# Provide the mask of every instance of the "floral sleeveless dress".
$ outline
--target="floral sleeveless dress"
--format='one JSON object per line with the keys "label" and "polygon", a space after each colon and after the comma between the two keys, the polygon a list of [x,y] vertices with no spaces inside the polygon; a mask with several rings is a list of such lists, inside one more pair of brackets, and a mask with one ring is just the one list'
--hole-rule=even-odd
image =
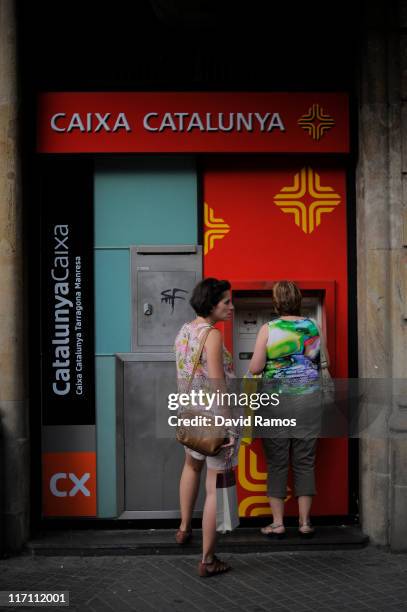
{"label": "floral sleeveless dress", "polygon": [[312,392],[319,387],[320,375],[319,371],[320,361],[320,342],[319,331],[314,322],[309,318],[290,320],[279,318],[268,322],[268,337],[266,349],[266,362],[262,379],[279,381],[285,392],[299,394]]}
{"label": "floral sleeveless dress", "polygon": [[[178,384],[184,389],[190,379],[193,370],[195,357],[198,350],[202,335],[210,326],[206,323],[200,323],[190,322],[184,324],[178,334],[175,341],[175,351],[177,372]],[[206,353],[205,347],[195,373],[193,386],[204,384],[204,381],[208,379],[208,371]],[[223,359],[224,373],[226,379],[235,377],[232,364],[232,358],[228,350],[223,346]]]}
{"label": "floral sleeveless dress", "polygon": [[[180,393],[187,392],[189,383],[193,370],[195,357],[204,331],[210,327],[207,323],[203,323],[190,322],[184,324],[180,330],[175,340],[175,352],[177,373],[178,389]],[[234,448],[233,456],[229,458],[227,449],[222,449],[219,454],[213,457],[207,457],[186,447],[184,447],[186,453],[198,460],[206,460],[208,468],[220,471],[227,469],[230,464],[237,465],[239,446],[237,442]],[[211,392],[209,381],[206,352],[204,347],[192,384],[192,389],[202,389]],[[226,383],[233,378],[235,378],[232,365],[232,357],[227,349],[223,346],[223,364]]]}

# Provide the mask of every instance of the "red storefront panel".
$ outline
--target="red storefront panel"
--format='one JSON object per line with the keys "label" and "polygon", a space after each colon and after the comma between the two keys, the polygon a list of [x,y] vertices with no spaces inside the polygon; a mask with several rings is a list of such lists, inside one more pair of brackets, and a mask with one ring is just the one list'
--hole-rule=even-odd
{"label": "red storefront panel", "polygon": [[[346,213],[346,177],[344,169],[336,167],[325,161],[311,159],[280,163],[267,158],[245,160],[209,162],[204,175],[205,225],[205,275],[231,279],[233,289],[270,289],[274,280],[285,279],[295,280],[304,289],[320,289],[324,292],[323,325],[327,335],[332,366],[331,373],[337,377],[348,377],[347,317],[347,236]],[[317,494],[312,513],[322,515],[348,513],[348,462],[347,439],[319,440],[317,460]],[[241,516],[255,516],[269,512],[266,496],[266,470],[260,442],[256,441],[252,446],[241,448],[239,464],[239,502]],[[296,513],[296,505],[292,495],[290,481],[287,496],[287,513]],[[225,339],[231,349],[232,336],[230,328],[225,327]]]}

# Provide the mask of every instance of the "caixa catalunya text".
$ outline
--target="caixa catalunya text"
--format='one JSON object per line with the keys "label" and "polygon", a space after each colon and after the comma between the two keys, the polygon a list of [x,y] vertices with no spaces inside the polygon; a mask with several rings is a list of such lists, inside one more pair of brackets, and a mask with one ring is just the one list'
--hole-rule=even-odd
{"label": "caixa catalunya text", "polygon": [[[203,132],[251,132],[255,131],[264,132],[271,132],[276,129],[284,133],[286,129],[281,116],[279,112],[251,112],[247,113],[237,112],[200,113],[196,112],[167,112],[163,114],[155,112],[149,112],[143,116],[142,124],[144,130],[150,132],[163,132],[167,131],[185,133],[196,131]],[[131,132],[132,128],[129,120],[124,112],[114,113],[104,113],[92,112],[71,114],[64,112],[57,112],[50,119],[50,126],[53,131],[68,133],[78,131],[83,133],[116,132],[120,131]]]}
{"label": "caixa catalunya text", "polygon": [[[53,288],[54,298],[52,320],[52,359],[53,376],[52,389],[53,393],[59,396],[67,395],[71,390],[71,333],[74,332],[75,338],[75,347],[76,395],[82,395],[82,345],[83,341],[82,328],[82,313],[83,307],[81,301],[81,266],[80,257],[75,257],[75,272],[70,271],[69,225],[55,225],[53,229],[54,246],[53,251],[53,266],[50,272]],[[73,316],[74,302],[68,297],[72,297],[75,302],[75,316]]]}

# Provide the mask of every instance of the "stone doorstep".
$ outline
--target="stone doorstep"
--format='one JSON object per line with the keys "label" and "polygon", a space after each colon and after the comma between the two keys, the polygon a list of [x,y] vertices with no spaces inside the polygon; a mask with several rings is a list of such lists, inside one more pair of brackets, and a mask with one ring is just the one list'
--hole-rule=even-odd
{"label": "stone doorstep", "polygon": [[[178,546],[174,541],[175,529],[127,530],[86,530],[44,531],[38,534],[27,543],[26,552],[31,555],[58,556],[149,555],[153,554],[160,555],[184,554],[199,555],[201,548],[201,530],[195,528],[193,540],[188,545]],[[276,539],[263,536],[257,528],[240,528],[231,533],[218,536],[217,551],[225,553],[249,553],[277,551],[336,550],[364,548],[368,543],[368,538],[357,526],[322,526],[317,528],[313,538],[300,537],[296,528],[287,528],[287,536],[283,539]]]}

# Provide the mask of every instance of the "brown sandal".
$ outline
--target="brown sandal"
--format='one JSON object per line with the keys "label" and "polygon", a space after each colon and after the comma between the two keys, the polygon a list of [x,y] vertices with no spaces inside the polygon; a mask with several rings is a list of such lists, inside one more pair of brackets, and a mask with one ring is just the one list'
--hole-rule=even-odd
{"label": "brown sandal", "polygon": [[298,528],[299,534],[300,536],[306,538],[310,538],[314,536],[315,530],[311,525],[310,522],[299,523],[299,530]]}
{"label": "brown sandal", "polygon": [[[274,538],[277,539],[281,539],[285,538],[286,534],[286,532],[283,524],[271,523],[273,524],[268,525],[265,527],[261,528],[261,533],[272,539]],[[279,529],[282,528],[284,529],[281,531],[276,531],[274,530]]]}
{"label": "brown sandal", "polygon": [[213,560],[209,563],[200,561],[198,565],[198,573],[200,577],[210,577],[224,573],[225,573],[231,570],[231,566],[224,562],[219,559],[214,555]]}
{"label": "brown sandal", "polygon": [[175,540],[178,545],[184,545],[188,543],[189,543],[192,538],[192,529],[191,529],[184,531],[180,529],[179,528],[175,535]]}

